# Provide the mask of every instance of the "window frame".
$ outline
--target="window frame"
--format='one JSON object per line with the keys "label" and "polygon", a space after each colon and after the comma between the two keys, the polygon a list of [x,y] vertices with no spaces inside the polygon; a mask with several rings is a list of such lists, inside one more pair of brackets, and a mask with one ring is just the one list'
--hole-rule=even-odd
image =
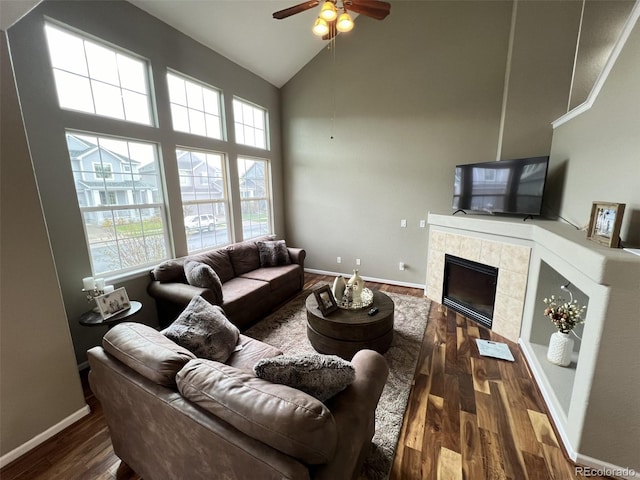
{"label": "window frame", "polygon": [[[58,109],[65,110],[122,122],[150,127],[158,127],[156,112],[155,97],[151,72],[150,60],[144,57],[93,35],[88,34],[75,28],[50,18],[46,16],[44,24],[45,37],[48,53],[49,67],[54,78],[53,82],[58,102]],[[91,76],[85,41],[103,48],[111,50],[116,54],[142,63],[146,102],[146,114],[148,118],[148,123],[127,119],[127,108],[123,99],[122,104],[122,111],[124,118],[104,114],[96,112],[96,101],[93,82],[118,88],[120,92],[120,98],[124,97],[123,92],[131,92],[138,95],[144,95],[140,92],[122,86],[120,71],[118,66],[118,76],[119,86]],[[53,63],[53,57],[52,46],[49,41],[47,33],[47,26],[76,37],[83,42],[83,49],[87,71],[84,75],[57,67]],[[62,106],[60,102],[60,92],[56,75],[56,71],[88,79],[91,92],[92,111]]]}
{"label": "window frame", "polygon": [[[67,135],[95,137],[98,141],[102,139],[151,145],[155,151],[155,161],[157,165],[157,177],[158,201],[147,203],[140,203],[140,197],[137,202],[135,197],[147,196],[147,188],[132,190],[130,198],[132,203],[119,204],[117,192],[112,190],[92,190],[99,192],[100,203],[96,205],[83,206],[77,201],[88,254],[93,274],[113,278],[120,278],[128,274],[143,271],[173,256],[173,251],[170,233],[171,226],[168,215],[167,196],[164,184],[161,150],[161,144],[150,140],[84,131],[72,128],[65,128],[65,140]],[[124,254],[120,249],[122,242],[116,237],[113,241],[118,249],[118,260],[121,268],[114,270],[98,271],[95,264],[92,249],[98,242],[92,242],[84,214],[107,214],[111,219],[120,217],[116,212],[135,211],[140,212],[140,221],[144,220],[143,210],[158,210],[162,225],[162,234],[163,248],[165,253],[163,257],[154,259],[128,267],[122,267]],[[83,169],[73,170],[71,153],[68,149],[70,171],[76,184],[74,173],[84,173]],[[107,200],[113,195],[116,203],[102,203],[102,192]],[[145,174],[133,171],[120,174],[134,176],[141,176]],[[144,225],[142,225],[143,234],[135,238],[149,238],[153,235],[144,235]],[[95,181],[105,181],[105,186],[109,184],[107,179],[96,179]],[[107,149],[98,144],[97,149]],[[105,165],[101,160],[95,163]],[[133,192],[145,192],[138,195]],[[148,252],[145,247],[145,252],[148,257]],[[76,198],[78,193],[76,189]]]}
{"label": "window frame", "polygon": [[[237,155],[236,162],[238,170],[238,191],[241,220],[241,224],[244,225],[243,210],[243,204],[250,202],[263,201],[267,202],[267,213],[269,218],[268,225],[268,232],[261,232],[255,236],[246,237],[244,233],[244,226],[242,229],[243,241],[266,235],[273,235],[274,227],[274,217],[271,168],[271,162],[270,158],[247,155]],[[242,176],[240,173],[239,162],[247,160],[257,162],[264,162],[265,190],[267,194],[263,197],[249,197],[243,196],[243,191],[241,186]]]}
{"label": "window frame", "polygon": [[[220,156],[221,180],[223,195],[222,199],[209,198],[203,199],[196,199],[185,202],[182,197],[183,195],[182,186],[195,188],[209,183],[203,182],[204,178],[210,178],[212,177],[193,174],[193,170],[189,170],[189,176],[181,175],[184,169],[179,168],[178,171],[180,187],[180,193],[181,215],[187,240],[187,252],[189,255],[233,243],[234,234],[233,229],[233,212],[231,194],[229,183],[229,169],[228,167],[229,157],[228,153],[210,149],[196,148],[179,144],[175,147],[176,163],[179,157],[178,152],[186,152],[190,154],[212,155],[216,155]],[[227,242],[210,246],[202,246],[202,238],[201,241],[201,248],[189,250],[189,240],[185,221],[188,216],[196,216],[207,215],[199,210],[199,205],[216,205],[221,204],[225,210]],[[189,215],[185,215],[185,208],[195,206],[197,213]],[[215,213],[211,213],[214,217],[215,223]],[[189,182],[183,181],[189,178]]]}
{"label": "window frame", "polygon": [[[168,99],[172,131],[184,133],[213,140],[222,141],[227,141],[226,126],[226,121],[224,113],[224,95],[222,90],[214,86],[171,68],[166,68],[165,77],[168,95]],[[203,111],[189,106],[188,93],[186,90],[187,85],[185,85],[185,104],[175,103],[171,97],[170,79],[170,75],[174,76],[188,84],[189,82],[203,89],[203,91],[210,90],[217,95],[218,110],[216,114],[208,112],[204,103],[204,94],[203,97]],[[187,110],[187,118],[190,126],[191,124],[191,117],[189,114],[190,110],[196,111],[202,113],[205,119],[204,123],[205,133],[207,129],[206,115],[217,117],[220,130],[220,138],[191,131],[191,127],[188,131],[175,128],[175,122],[173,108],[174,104]]]}
{"label": "window frame", "polygon": [[[237,145],[241,145],[266,151],[270,151],[269,113],[268,109],[262,106],[244,99],[238,96],[233,96],[232,101],[234,119],[233,123],[234,125],[234,132],[235,142]],[[264,146],[260,146],[238,141],[238,125],[240,125],[244,128],[250,128],[254,130],[260,130],[253,126],[238,121],[236,114],[236,101],[241,106],[247,106],[252,108],[255,110],[259,110],[263,113],[264,131],[263,129]],[[243,131],[243,138],[245,136]]]}

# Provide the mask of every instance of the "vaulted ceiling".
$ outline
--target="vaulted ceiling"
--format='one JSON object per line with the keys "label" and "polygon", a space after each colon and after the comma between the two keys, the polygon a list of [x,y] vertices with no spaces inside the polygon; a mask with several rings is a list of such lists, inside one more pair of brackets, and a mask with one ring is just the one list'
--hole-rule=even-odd
{"label": "vaulted ceiling", "polygon": [[[318,9],[313,9],[283,20],[272,19],[272,13],[300,2],[300,0],[172,0],[168,1],[148,0],[128,0],[133,4],[278,87],[282,86],[319,52],[328,43],[312,34],[311,29]],[[37,4],[40,0],[0,0],[1,21],[0,26],[4,31]]]}

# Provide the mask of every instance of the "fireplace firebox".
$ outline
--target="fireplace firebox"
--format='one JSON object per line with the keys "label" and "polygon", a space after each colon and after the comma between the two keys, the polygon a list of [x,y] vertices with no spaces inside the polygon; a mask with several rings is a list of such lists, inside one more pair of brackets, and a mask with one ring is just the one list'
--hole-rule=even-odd
{"label": "fireplace firebox", "polygon": [[497,268],[451,255],[445,253],[445,261],[442,304],[491,329],[492,324],[496,290],[498,272]]}

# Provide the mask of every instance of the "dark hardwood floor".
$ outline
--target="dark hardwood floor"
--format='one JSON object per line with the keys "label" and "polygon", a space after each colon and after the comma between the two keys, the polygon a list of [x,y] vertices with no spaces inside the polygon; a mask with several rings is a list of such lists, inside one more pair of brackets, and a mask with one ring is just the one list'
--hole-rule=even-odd
{"label": "dark hardwood floor", "polygon": [[[542,400],[517,345],[507,341],[475,323],[433,303],[406,412],[390,480],[413,479],[446,479],[567,480],[584,478],[575,474],[574,466],[563,454]],[[86,372],[82,372],[85,394],[91,413],[0,471],[1,480],[139,480],[140,476],[121,466],[112,449],[102,410],[86,383]],[[508,343],[516,361],[512,363],[479,356],[474,338],[490,339]],[[367,288],[422,297],[425,293],[419,289],[367,282]],[[320,281],[333,281],[333,277],[305,274],[305,288],[312,288]]]}

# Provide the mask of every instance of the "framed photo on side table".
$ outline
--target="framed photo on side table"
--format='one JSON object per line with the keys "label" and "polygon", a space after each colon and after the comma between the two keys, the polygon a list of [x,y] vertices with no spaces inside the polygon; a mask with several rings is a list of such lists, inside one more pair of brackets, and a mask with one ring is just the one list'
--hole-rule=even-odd
{"label": "framed photo on side table", "polygon": [[328,316],[332,312],[338,309],[338,306],[329,285],[325,285],[313,291],[317,304],[323,316]]}
{"label": "framed photo on side table", "polygon": [[131,306],[127,293],[124,287],[120,287],[112,292],[96,297],[96,301],[103,319],[107,319],[121,312],[130,308]]}
{"label": "framed photo on side table", "polygon": [[599,244],[612,248],[618,248],[620,240],[619,236],[624,210],[626,204],[619,203],[593,202],[587,234],[587,238]]}

